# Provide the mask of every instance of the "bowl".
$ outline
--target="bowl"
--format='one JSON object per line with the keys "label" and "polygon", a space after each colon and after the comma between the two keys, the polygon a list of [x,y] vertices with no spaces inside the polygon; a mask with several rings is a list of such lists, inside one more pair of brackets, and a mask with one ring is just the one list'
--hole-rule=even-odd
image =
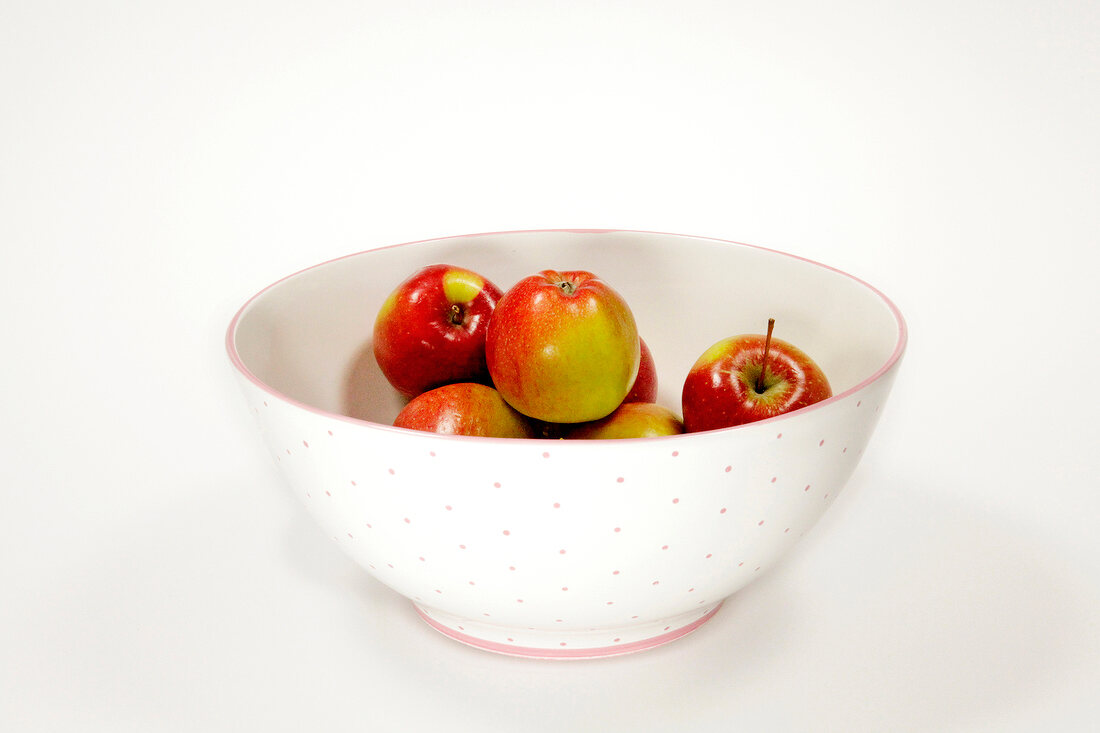
{"label": "bowl", "polygon": [[[706,622],[727,598],[772,567],[836,499],[864,451],[893,382],[907,339],[899,310],[875,288],[836,269],[774,250],[702,237],[620,230],[541,230],[468,235],[408,243],[353,254],[300,271],[269,286],[247,301],[227,328],[227,349],[250,410],[291,489],[328,535],[374,578],[411,601],[426,623],[451,638],[493,652],[540,658],[590,658],[635,652],[675,640]],[[694,361],[708,346],[728,335],[762,331],[768,316],[776,318],[776,335],[803,348],[831,379],[834,397],[793,413],[733,428],[651,439],[593,441],[492,439],[436,435],[391,426],[403,403],[374,363],[370,339],[375,314],[392,288],[421,266],[442,262],[474,269],[506,291],[516,280],[546,268],[597,272],[627,299],[658,366],[658,402],[679,412],[681,385]]]}

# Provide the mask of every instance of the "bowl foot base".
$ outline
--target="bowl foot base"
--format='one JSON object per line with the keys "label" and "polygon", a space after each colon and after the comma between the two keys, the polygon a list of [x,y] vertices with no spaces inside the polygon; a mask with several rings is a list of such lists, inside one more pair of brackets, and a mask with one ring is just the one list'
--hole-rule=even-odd
{"label": "bowl foot base", "polygon": [[628,654],[653,648],[675,640],[693,631],[713,617],[722,605],[720,601],[694,611],[648,623],[619,627],[582,630],[560,629],[523,629],[494,625],[466,619],[413,603],[415,610],[428,625],[448,637],[476,648],[507,655],[531,658],[552,659],[588,659]]}

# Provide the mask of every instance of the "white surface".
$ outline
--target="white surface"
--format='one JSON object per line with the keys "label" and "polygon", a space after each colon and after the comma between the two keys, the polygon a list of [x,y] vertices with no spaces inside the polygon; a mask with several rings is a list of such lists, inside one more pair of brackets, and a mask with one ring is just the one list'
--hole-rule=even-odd
{"label": "white surface", "polygon": [[[1097,317],[1100,24],[1096,3],[679,3],[2,3],[0,7],[0,331],[3,422],[0,426],[0,730],[237,730],[670,731],[674,730],[955,731],[1095,730],[1100,682],[1100,560],[1096,401]],[[723,237],[788,250],[848,270],[886,291],[909,318],[911,347],[881,425],[848,489],[785,563],[736,596],[700,631],[667,647],[631,657],[569,664],[515,660],[467,649],[427,629],[404,601],[363,576],[294,502],[255,433],[222,350],[223,329],[241,301],[277,277],[327,258],[394,242],[465,232],[546,226],[630,227]]]}

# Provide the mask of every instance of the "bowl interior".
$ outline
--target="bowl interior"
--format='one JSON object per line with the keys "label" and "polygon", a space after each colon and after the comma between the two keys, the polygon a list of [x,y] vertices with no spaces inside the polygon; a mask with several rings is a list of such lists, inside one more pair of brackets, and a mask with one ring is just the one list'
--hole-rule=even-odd
{"label": "bowl interior", "polygon": [[835,396],[853,389],[879,372],[899,351],[904,339],[904,325],[889,301],[868,285],[839,271],[792,256],[756,247],[688,236],[624,231],[529,231],[463,236],[395,246],[352,255],[299,272],[262,291],[243,308],[228,336],[244,370],[268,388],[313,409],[390,425],[403,404],[374,364],[370,341],[375,313],[395,286],[423,265],[444,262],[473,269],[506,290],[521,278],[544,269],[593,271],[612,285],[629,303],[658,367],[659,402],[679,412],[681,383],[698,356],[718,339],[742,333],[764,333],[768,316],[776,318],[775,336],[796,344],[818,362],[830,380]]}

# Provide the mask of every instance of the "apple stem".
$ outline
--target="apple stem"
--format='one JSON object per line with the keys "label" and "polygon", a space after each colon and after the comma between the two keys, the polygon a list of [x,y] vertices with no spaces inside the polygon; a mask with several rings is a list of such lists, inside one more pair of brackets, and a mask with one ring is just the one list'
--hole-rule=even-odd
{"label": "apple stem", "polygon": [[462,308],[457,304],[451,304],[449,319],[452,324],[457,325],[461,325],[464,320],[464,314]]}
{"label": "apple stem", "polygon": [[757,394],[762,394],[765,390],[765,374],[770,346],[775,320],[774,318],[769,318],[760,373],[757,378],[755,387]]}

